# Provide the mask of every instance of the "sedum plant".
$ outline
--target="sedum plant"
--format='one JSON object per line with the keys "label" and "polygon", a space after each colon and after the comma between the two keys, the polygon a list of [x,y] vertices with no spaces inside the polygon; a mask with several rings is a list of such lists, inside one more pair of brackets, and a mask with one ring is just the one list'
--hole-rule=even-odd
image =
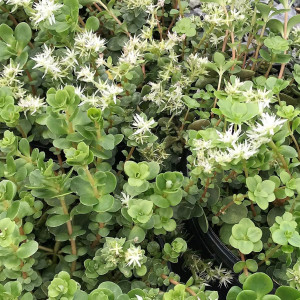
{"label": "sedum plant", "polygon": [[[200,2],[201,15],[194,15],[189,1],[149,0],[100,1],[78,0],[1,0],[0,5],[0,295],[3,299],[43,299],[166,300],[170,299],[209,300],[220,298],[217,291],[204,290],[210,281],[218,280],[222,286],[232,282],[231,272],[204,261],[188,250],[189,246],[182,234],[182,223],[196,217],[204,233],[211,224],[222,240],[241,260],[234,267],[244,285],[244,291],[234,287],[232,299],[248,296],[254,299],[271,299],[268,294],[272,289],[269,278],[260,273],[265,271],[282,284],[293,286],[278,288],[274,300],[286,295],[298,295],[295,275],[291,281],[288,274],[296,274],[299,249],[299,161],[300,157],[299,130],[299,15],[288,18],[293,1],[282,1],[283,11],[274,2],[217,0]],[[193,275],[185,284],[172,269],[172,265],[183,259]],[[266,283],[265,290],[252,289],[256,280]],[[286,16],[283,22],[275,18],[282,13]]]}

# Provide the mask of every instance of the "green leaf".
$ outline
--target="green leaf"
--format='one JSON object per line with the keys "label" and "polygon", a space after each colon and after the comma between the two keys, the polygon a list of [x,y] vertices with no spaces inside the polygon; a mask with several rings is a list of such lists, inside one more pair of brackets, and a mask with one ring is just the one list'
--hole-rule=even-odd
{"label": "green leaf", "polygon": [[200,105],[196,100],[191,98],[192,97],[187,96],[183,96],[183,100],[187,107],[191,109],[195,108],[199,108],[200,106]]}
{"label": "green leaf", "polygon": [[7,211],[7,215],[6,216],[12,220],[16,218],[18,213],[19,213],[20,205],[20,201],[14,201],[10,207],[9,207]]}
{"label": "green leaf", "polygon": [[233,267],[233,271],[236,273],[240,273],[246,265],[246,262],[242,261],[238,261],[240,262],[235,263]]}
{"label": "green leaf", "polygon": [[114,136],[111,134],[107,134],[109,135],[101,136],[100,140],[99,138],[99,143],[104,149],[109,150],[113,150],[114,148]]}
{"label": "green leaf", "polygon": [[18,50],[23,50],[25,46],[29,43],[32,37],[32,32],[30,27],[27,23],[23,22],[21,23],[20,23],[16,26],[14,35],[18,43]]}
{"label": "green leaf", "polygon": [[69,215],[55,215],[47,219],[46,224],[47,226],[52,227],[57,227],[62,225],[68,221],[70,220],[70,219]]}
{"label": "green leaf", "polygon": [[145,239],[145,234],[146,236],[145,230],[140,227],[136,225],[131,229],[131,230],[128,237],[128,240],[135,240],[135,242],[140,243]]}
{"label": "green leaf", "polygon": [[257,3],[256,6],[260,13],[261,13],[262,17],[265,21],[267,21],[269,14],[271,10],[271,6],[268,5],[263,3]]}
{"label": "green leaf", "polygon": [[270,53],[266,50],[262,49],[261,48],[259,52],[261,56],[261,57],[268,62],[271,62],[271,57]]}
{"label": "green leaf", "polygon": [[103,195],[99,200],[98,198],[99,203],[95,205],[94,210],[99,213],[108,211],[109,210],[113,207],[114,202],[114,198],[113,196],[108,194],[109,195]]}
{"label": "green leaf", "polygon": [[86,22],[86,26],[85,29],[88,30],[93,31],[97,31],[100,25],[99,19],[97,17],[93,16],[92,16],[88,18]]}
{"label": "green leaf", "polygon": [[274,61],[276,63],[288,63],[292,57],[291,55],[287,54],[277,54]]}
{"label": "green leaf", "polygon": [[287,29],[287,37],[294,26],[295,27],[298,24],[300,23],[300,15],[299,14],[292,17],[288,20]]}
{"label": "green leaf", "polygon": [[219,68],[223,66],[225,63],[225,57],[222,53],[218,52],[215,52],[214,56],[213,57],[214,61],[217,65]]}
{"label": "green leaf", "polygon": [[271,31],[275,33],[280,33],[283,37],[284,33],[284,29],[283,25],[279,20],[275,19],[272,19],[267,22],[267,27],[270,28]]}
{"label": "green leaf", "polygon": [[157,206],[162,208],[166,208],[170,206],[170,204],[168,200],[160,195],[157,195],[155,194],[150,196],[150,200]]}
{"label": "green leaf", "polygon": [[254,178],[256,177],[249,177],[247,178],[246,179],[246,184],[249,190],[249,191],[254,192],[256,189],[258,183],[256,179]]}
{"label": "green leaf", "polygon": [[[248,209],[243,205],[232,204],[226,211],[223,215],[222,213],[220,217],[222,221],[228,224],[234,224],[239,223],[240,220],[247,217],[248,211]],[[230,202],[229,200],[227,204]]]}
{"label": "green leaf", "polygon": [[74,295],[74,296],[73,300],[88,300],[88,294],[86,292],[79,290],[78,289]]}
{"label": "green leaf", "polygon": [[17,251],[16,250],[16,255],[20,258],[22,259],[27,258],[33,255],[38,249],[38,243],[35,241],[28,241],[28,242],[21,244],[21,245]]}
{"label": "green leaf", "polygon": [[256,300],[258,299],[256,293],[253,291],[249,290],[245,290],[238,294],[238,295],[236,299],[237,300]]}
{"label": "green leaf", "polygon": [[263,273],[259,272],[249,276],[246,280],[243,285],[243,290],[251,290],[256,292],[258,298],[263,296],[267,294],[272,291],[273,287],[273,283],[270,277]]}
{"label": "green leaf", "polygon": [[202,216],[198,218],[198,222],[201,229],[204,233],[207,233],[209,226],[208,221],[204,212]]}
{"label": "green leaf", "polygon": [[0,38],[7,44],[12,44],[15,40],[15,39],[13,35],[14,34],[13,30],[9,26],[5,24],[1,24],[0,27]]}
{"label": "green leaf", "polygon": [[286,158],[294,158],[298,157],[297,151],[296,151],[294,147],[289,146],[285,145],[281,145],[278,149],[281,154]]}
{"label": "green leaf", "polygon": [[289,174],[285,171],[281,171],[280,174],[280,178],[283,184],[286,184],[291,178],[290,174]]}
{"label": "green leaf", "polygon": [[28,140],[26,138],[22,138],[19,143],[19,148],[22,154],[28,157],[30,157],[30,146]]}
{"label": "green leaf", "polygon": [[286,286],[281,286],[276,290],[275,295],[276,295],[282,300],[298,300],[300,297],[300,291],[299,291],[294,288]]}
{"label": "green leaf", "polygon": [[248,269],[252,272],[256,272],[258,268],[258,265],[256,261],[252,259],[247,259],[246,261],[246,265]]}
{"label": "green leaf", "polygon": [[241,288],[237,286],[232,286],[234,287],[231,287],[227,294],[226,300],[236,300],[237,295],[241,292],[242,292],[242,289]]}

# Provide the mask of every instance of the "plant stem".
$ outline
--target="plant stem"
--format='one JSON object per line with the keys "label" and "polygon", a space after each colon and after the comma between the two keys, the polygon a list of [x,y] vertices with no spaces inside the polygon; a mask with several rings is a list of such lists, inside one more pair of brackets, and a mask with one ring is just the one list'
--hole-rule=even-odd
{"label": "plant stem", "polygon": [[79,16],[78,15],[78,20],[83,27],[85,27],[85,23],[81,17]]}
{"label": "plant stem", "polygon": [[290,172],[287,164],[284,157],[283,156],[279,151],[278,148],[272,140],[269,143],[269,145],[275,153],[281,162],[282,166],[286,171],[287,172],[290,174],[291,174]]}
{"label": "plant stem", "polygon": [[86,175],[87,175],[89,183],[91,184],[93,190],[94,196],[98,199],[100,196],[94,179],[92,175],[89,170],[88,166],[86,166],[88,165],[84,166],[84,170]]}
{"label": "plant stem", "polygon": [[27,138],[27,134],[24,132],[23,128],[19,125],[16,126],[16,127],[21,134],[23,138]]}
{"label": "plant stem", "polygon": [[[135,149],[135,146],[132,146],[129,153],[128,154],[125,160],[124,164],[124,166],[126,162],[129,161],[132,156]],[[123,169],[122,169],[118,171],[117,176],[118,176],[122,173]]]}
{"label": "plant stem", "polygon": [[[70,220],[66,222],[67,226],[68,233],[70,237],[71,251],[72,255],[77,255],[76,243],[74,238],[72,237],[73,231],[72,224],[71,220]],[[60,197],[59,199],[64,213],[65,215],[69,216],[69,214],[67,206],[64,197]],[[73,273],[76,269],[76,260],[72,262],[71,267],[71,273]]]}
{"label": "plant stem", "polygon": [[251,42],[253,38],[253,35],[252,34],[248,37],[247,44],[244,56],[243,62],[242,69],[245,69],[245,65],[247,60],[247,55],[249,48]]}
{"label": "plant stem", "polygon": [[[97,0],[97,1],[109,14],[121,27],[123,25],[121,21],[115,16],[113,12],[109,9],[108,8],[101,0]],[[100,12],[101,10],[101,8],[96,4],[98,3],[94,3],[94,5]],[[125,32],[129,38],[131,37],[129,32],[126,30]]]}
{"label": "plant stem", "polygon": [[[179,282],[175,281],[175,280],[168,277],[167,275],[163,274],[161,276],[162,279],[168,279],[170,283],[173,283],[171,284],[176,285],[180,284]],[[187,286],[185,290],[193,296],[195,296],[196,298],[197,294],[190,288],[188,287]]]}
{"label": "plant stem", "polygon": [[234,204],[234,201],[232,201],[230,202],[219,211],[215,216],[218,217],[222,214],[225,213],[225,212],[228,208]]}
{"label": "plant stem", "polygon": [[195,54],[198,50],[202,44],[203,44],[207,37],[213,30],[215,26],[215,24],[212,24],[208,30],[204,32],[206,33],[203,34],[203,36],[200,41],[196,46],[194,49],[193,53]]}
{"label": "plant stem", "polygon": [[185,123],[187,119],[190,109],[189,107],[186,113],[183,121],[178,134],[179,136],[180,134],[184,128]]}
{"label": "plant stem", "polygon": [[68,128],[69,134],[71,134],[75,132],[73,126],[71,121],[70,123],[70,115],[68,111],[66,110],[65,112],[67,124],[68,124]]}
{"label": "plant stem", "polygon": [[[28,78],[31,83],[33,80],[31,75],[30,72],[26,69],[25,71]],[[32,93],[35,97],[37,93],[36,89],[34,85],[30,85],[32,90]]]}
{"label": "plant stem", "polygon": [[39,245],[38,248],[38,249],[48,252],[53,253],[53,249],[49,248]]}
{"label": "plant stem", "polygon": [[268,77],[270,72],[273,65],[273,64],[274,63],[270,62],[269,66],[265,74],[266,79]]}
{"label": "plant stem", "polygon": [[225,36],[222,47],[222,52],[225,52],[226,47],[228,39],[229,30],[227,29],[225,33]]}
{"label": "plant stem", "polygon": [[[96,236],[96,238],[91,245],[91,248],[95,248],[99,243],[101,239],[102,238],[100,234],[97,233]],[[99,228],[101,229],[105,227],[105,224],[103,223],[99,223]]]}
{"label": "plant stem", "polygon": [[[244,266],[243,270],[246,277],[248,277],[248,275],[249,275],[247,266]],[[240,252],[241,259],[244,263],[245,262],[245,258],[244,254]]]}
{"label": "plant stem", "polygon": [[[254,56],[254,60],[253,64],[251,68],[252,71],[254,71],[256,64],[256,63],[258,56],[260,48],[261,48],[262,44],[260,41],[257,46],[256,51]],[[267,24],[264,24],[260,35],[260,39],[262,39],[263,36],[265,31],[266,25]]]}
{"label": "plant stem", "polygon": [[298,155],[298,159],[300,160],[300,150],[299,145],[292,131],[290,126],[290,122],[288,120],[287,124],[288,122],[288,127],[290,134],[291,137],[296,147]]}
{"label": "plant stem", "polygon": [[[284,27],[284,35],[283,37],[286,41],[288,37],[287,33],[288,17],[288,12],[285,12]],[[280,79],[284,76],[283,75],[285,68],[286,64],[282,62],[280,72],[278,76],[278,79]],[[284,51],[284,54],[286,54],[286,51]]]}
{"label": "plant stem", "polygon": [[193,186],[194,182],[193,180],[190,180],[189,184],[184,188],[184,191],[188,193],[191,186]]}
{"label": "plant stem", "polygon": [[160,25],[160,21],[157,16],[156,14],[155,16],[156,21],[157,19],[157,26],[160,36],[160,41],[164,40],[163,39],[163,33],[162,29]]}
{"label": "plant stem", "polygon": [[[236,56],[236,51],[235,46],[233,46],[232,51],[232,60],[235,60]],[[231,34],[231,42],[233,45],[235,41],[234,36],[234,32],[232,29]],[[234,64],[231,69],[232,70],[234,70]]]}
{"label": "plant stem", "polygon": [[[221,86],[223,74],[223,72],[221,72],[220,74],[219,72],[219,77],[217,91],[219,91]],[[218,98],[216,97],[215,96],[214,105],[213,103],[213,108],[216,108]],[[215,115],[212,113],[211,116],[212,117]]]}
{"label": "plant stem", "polygon": [[270,259],[281,246],[281,245],[278,244],[275,248],[272,248],[274,249],[270,251],[269,254],[266,255],[265,259],[258,263],[258,266],[262,265],[262,264]]}

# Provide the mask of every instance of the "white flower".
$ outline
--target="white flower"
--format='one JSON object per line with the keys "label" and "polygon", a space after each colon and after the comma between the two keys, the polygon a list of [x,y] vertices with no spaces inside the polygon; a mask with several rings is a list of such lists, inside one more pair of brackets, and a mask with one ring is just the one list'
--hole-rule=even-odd
{"label": "white flower", "polygon": [[217,134],[220,136],[219,141],[221,141],[226,144],[233,144],[237,142],[240,136],[241,132],[241,128],[235,131],[233,129],[233,124],[231,124],[228,129],[225,133],[217,131]]}
{"label": "white flower", "polygon": [[6,82],[6,85],[11,86],[11,85],[20,83],[20,82],[16,77],[22,74],[23,70],[21,69],[19,65],[15,65],[11,59],[10,62],[8,65],[4,66],[1,76],[1,84],[2,82],[4,86]]}
{"label": "white flower", "polygon": [[129,201],[134,197],[132,196],[131,196],[123,192],[121,192],[121,196],[119,196],[120,199],[123,206],[128,207]]}
{"label": "white flower", "polygon": [[142,56],[138,50],[132,50],[126,53],[123,53],[121,57],[119,59],[119,63],[127,63],[133,65],[135,65],[138,61],[138,60],[142,59]]}
{"label": "white flower", "polygon": [[233,149],[229,148],[227,149],[233,157],[247,160],[258,152],[258,149],[251,143],[249,143],[246,139],[243,143],[235,144],[233,144]]}
{"label": "white flower", "polygon": [[127,8],[131,9],[142,8],[143,8],[143,9],[149,5],[152,5],[153,1],[154,0],[123,0],[123,1],[127,6]]}
{"label": "white flower", "polygon": [[75,94],[80,97],[83,97],[83,95],[85,88],[84,87],[82,88],[81,86],[77,86],[76,88],[75,86]]}
{"label": "white flower", "polygon": [[54,0],[41,0],[37,3],[33,3],[33,7],[35,11],[32,17],[31,18],[35,24],[36,25],[43,21],[48,20],[50,24],[51,25],[55,23],[55,18],[54,13],[60,9],[64,5],[56,3],[55,2]]}
{"label": "white flower", "polygon": [[105,62],[104,57],[103,59],[103,55],[102,55],[98,57],[95,62],[97,67],[98,68],[104,64]]}
{"label": "white flower", "polygon": [[234,82],[233,83],[227,82],[225,84],[225,92],[228,94],[239,94],[243,92],[239,90],[243,85],[244,84],[242,81],[241,83],[239,78],[235,78]]}
{"label": "white flower", "polygon": [[277,119],[275,115],[272,115],[267,113],[263,113],[261,116],[261,121],[260,119],[261,124],[257,122],[256,126],[252,127],[252,129],[247,132],[247,136],[251,139],[255,141],[261,138],[273,136],[276,128],[279,128],[287,121],[283,119]]}
{"label": "white flower", "polygon": [[199,160],[199,157],[196,163],[196,166],[200,167],[201,169],[202,167],[203,172],[209,174],[211,174],[214,169],[214,167],[212,163],[212,161],[211,163],[208,159],[204,158],[201,158],[201,156]]}
{"label": "white flower", "polygon": [[52,75],[53,79],[56,79],[62,76],[61,73],[62,73],[60,65],[58,59],[52,56],[54,49],[54,48],[49,47],[48,49],[47,45],[44,45],[44,52],[37,54],[36,56],[32,58],[36,63],[36,64],[33,68],[33,69],[37,68],[41,68],[44,69],[44,74],[43,78],[46,74],[48,74]]}
{"label": "white flower", "polygon": [[102,39],[96,35],[96,34],[91,31],[85,31],[81,33],[76,34],[74,46],[75,48],[76,49],[80,51],[80,56],[88,56],[92,54],[92,53],[96,53],[98,54],[99,52],[104,50],[105,44],[105,39]]}
{"label": "white flower", "polygon": [[45,102],[42,101],[44,100],[40,98],[32,95],[27,95],[26,97],[21,99],[18,104],[22,108],[25,113],[28,111],[30,111],[32,115],[45,105]]}
{"label": "white flower", "polygon": [[197,139],[193,141],[193,150],[205,150],[209,149],[213,147],[212,145],[212,141],[210,140],[206,141],[202,139]]}
{"label": "white flower", "polygon": [[131,266],[136,267],[136,266],[141,267],[141,262],[140,262],[143,258],[143,251],[142,251],[140,246],[136,247],[132,245],[131,245],[129,249],[128,248],[125,254],[125,261],[127,262],[127,266]]}
{"label": "white flower", "polygon": [[94,93],[94,94],[86,96],[86,95],[81,94],[82,102],[78,105],[81,106],[85,104],[85,103],[89,103],[91,106],[96,107],[101,107],[102,101],[101,97],[98,94],[97,96],[97,92]]}
{"label": "white flower", "polygon": [[110,244],[109,247],[110,245],[109,249],[111,252],[115,252],[113,253],[115,256],[119,256],[123,251],[123,248],[117,241],[113,241],[108,244]]}
{"label": "white flower", "polygon": [[110,85],[108,84],[107,83],[105,89],[101,90],[102,95],[106,102],[111,102],[111,100],[116,104],[117,99],[117,95],[121,94],[123,92],[123,88],[116,86],[118,85],[112,84]]}
{"label": "white flower", "polygon": [[155,82],[150,82],[149,84],[151,87],[151,92],[145,96],[143,98],[144,101],[150,101],[154,102],[157,106],[159,106],[165,103],[164,98],[163,100],[164,94],[164,90],[162,85],[161,82],[153,83]]}
{"label": "white flower", "polygon": [[79,72],[77,72],[77,77],[83,81],[88,82],[94,82],[94,77],[96,72],[91,70],[92,69],[88,66],[85,66],[84,68],[83,66]]}
{"label": "white flower", "polygon": [[235,158],[234,153],[226,151],[220,151],[216,150],[209,153],[210,157],[216,161],[219,164],[224,166],[225,165],[228,163],[229,163]]}
{"label": "white flower", "polygon": [[31,4],[32,0],[6,0],[6,4],[15,6],[12,8],[12,12],[13,12],[19,7],[27,7]]}
{"label": "white flower", "polygon": [[146,120],[143,116],[136,114],[135,113],[133,127],[136,127],[137,130],[132,135],[145,134],[147,131],[151,133],[151,131],[150,130],[155,123],[155,119],[154,121],[152,117],[150,120]]}
{"label": "white flower", "polygon": [[66,66],[75,68],[76,65],[78,65],[77,57],[77,53],[73,48],[72,50],[68,48],[67,48],[65,53],[63,54],[66,55],[62,58],[61,63]]}

